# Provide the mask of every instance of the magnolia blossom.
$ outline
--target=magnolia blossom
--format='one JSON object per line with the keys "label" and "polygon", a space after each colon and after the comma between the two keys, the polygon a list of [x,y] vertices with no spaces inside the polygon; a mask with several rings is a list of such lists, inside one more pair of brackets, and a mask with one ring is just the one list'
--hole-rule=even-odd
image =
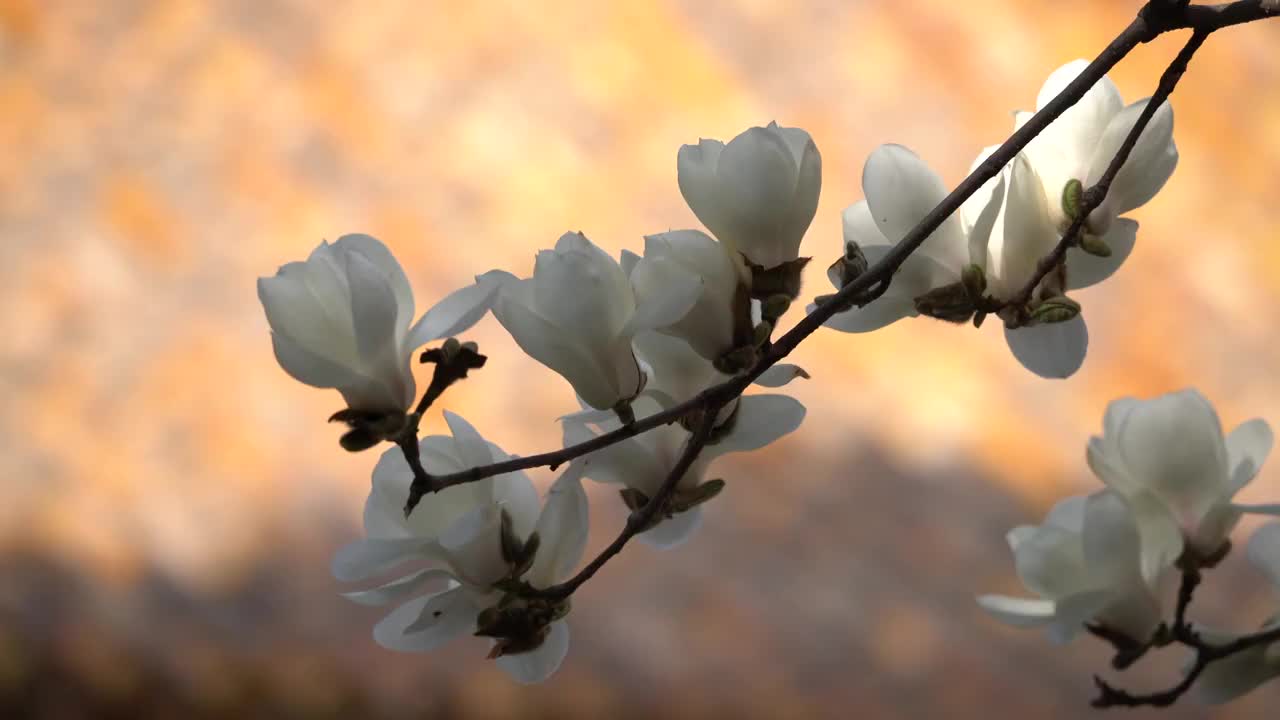
{"label": "magnolia blossom", "polygon": [[1122,497],[1108,490],[1086,497],[1075,497],[1062,501],[1051,510],[1043,525],[1017,527],[1009,533],[1007,539],[1014,553],[1017,572],[1025,586],[1039,596],[1038,600],[986,594],[978,599],[980,605],[999,620],[1021,627],[1046,626],[1053,642],[1067,642],[1087,623],[1095,623],[1140,643],[1149,639],[1161,621],[1162,610],[1155,584],[1140,572],[1140,539],[1130,511]]}
{"label": "magnolia blossom", "polygon": [[1126,498],[1132,506],[1142,540],[1142,564],[1145,577],[1153,579],[1162,568],[1176,561],[1187,547],[1203,559],[1213,556],[1222,546],[1244,512],[1254,509],[1273,511],[1277,508],[1252,508],[1232,503],[1233,496],[1254,478],[1271,449],[1274,435],[1266,422],[1256,418],[1240,425],[1224,438],[1218,416],[1207,400],[1196,391],[1190,389],[1145,400],[1126,398],[1112,402],[1105,411],[1103,436],[1090,438],[1087,455],[1090,467],[1105,484]]}
{"label": "magnolia blossom", "polygon": [[[987,293],[996,300],[1012,301],[1034,276],[1041,261],[1051,253],[1060,237],[1061,229],[1051,221],[1048,201],[1038,175],[1025,154],[1019,154],[999,175],[976,193],[961,207],[961,220],[966,227],[985,228],[990,220],[990,208],[999,206],[1000,211],[994,220],[981,264],[986,269]],[[1082,366],[1088,347],[1087,327],[1081,314],[1064,321],[1004,328],[1005,339],[1015,357],[1025,367],[1042,377],[1059,379],[1071,376]],[[1032,301],[1037,303],[1037,294],[1055,296],[1084,285],[1062,282],[1060,274],[1051,273],[1038,287]],[[1093,269],[1087,260],[1094,256],[1068,256],[1067,276],[1075,265]],[[986,159],[985,155],[978,158],[974,166]],[[1102,280],[1101,275],[1089,283]]]}
{"label": "magnolia blossom", "polygon": [[[530,480],[523,472],[508,473],[448,488],[425,498],[407,518],[403,510],[414,475],[399,448],[393,447],[383,453],[373,471],[371,491],[366,501],[363,518],[366,537],[343,548],[336,554],[332,566],[333,576],[344,581],[363,580],[410,561],[428,558],[433,544],[448,527],[476,508],[491,504],[536,505],[537,497]],[[419,441],[420,455],[424,467],[430,474],[441,475],[507,460],[511,457],[497,446],[487,441],[464,418],[446,411],[445,417],[451,436],[425,436]]]}
{"label": "magnolia blossom", "polygon": [[[1114,83],[1104,76],[1073,106],[1047,126],[1002,173],[1000,180],[1004,185],[1004,210],[991,237],[988,281],[993,297],[1009,300],[1033,277],[1038,263],[1051,251],[1071,221],[1064,194],[1072,180],[1087,188],[1099,181],[1146,106],[1147,99],[1125,106]],[[1112,183],[1103,203],[1090,214],[1083,228],[1083,245],[1101,249],[1102,255],[1075,246],[1067,251],[1064,273],[1051,275],[1039,286],[1049,297],[1096,284],[1112,275],[1128,257],[1136,241],[1138,222],[1119,216],[1145,204],[1163,187],[1177,165],[1178,153],[1172,137],[1173,113],[1167,101],[1158,108]],[[1017,360],[1043,377],[1066,378],[1080,368],[1087,353],[1088,335],[1084,319],[1078,315],[1065,322],[1037,324],[1005,329],[1006,339]],[[1042,109],[1087,67],[1087,62],[1079,59],[1056,70],[1044,83],[1037,100],[1037,110]],[[986,208],[989,196],[1000,194],[992,180],[964,206],[962,213],[970,222]],[[1016,123],[1019,128],[1033,113],[1016,114]],[[975,162],[975,167],[996,149],[987,147]]]}
{"label": "magnolia blossom", "polygon": [[697,145],[682,145],[677,158],[678,180],[681,192],[692,211],[718,240],[753,263],[768,269],[797,259],[801,241],[816,212],[821,184],[821,159],[816,146],[806,131],[796,128],[782,128],[771,122],[767,127],[752,127],[725,144],[716,140],[701,139]]}
{"label": "magnolia blossom", "polygon": [[596,409],[610,409],[637,396],[645,380],[631,348],[632,337],[640,330],[669,326],[680,320],[697,301],[702,288],[698,276],[673,263],[664,263],[653,269],[653,282],[667,290],[637,303],[629,279],[619,264],[580,233],[565,233],[554,249],[538,252],[533,278],[504,282],[492,312],[526,353],[564,377],[583,400]]}
{"label": "magnolia blossom", "polygon": [[[540,512],[533,484],[521,472],[453,488],[431,496],[406,520],[400,510],[413,475],[388,452],[374,474],[374,488],[366,506],[365,521],[370,537],[340,550],[334,561],[334,575],[343,580],[362,580],[412,560],[425,561],[430,566],[376,588],[347,594],[354,602],[382,606],[436,585],[444,589],[403,602],[374,628],[375,641],[390,649],[408,652],[429,652],[459,637],[487,631],[486,613],[494,614],[507,592],[500,586],[505,579],[520,580],[535,588],[545,588],[567,578],[582,557],[587,534],[588,508],[580,480],[582,463],[572,463],[552,487]],[[537,618],[530,637],[494,639],[491,654],[503,670],[522,683],[542,682],[558,668],[568,651],[568,629],[563,619],[567,606],[539,607],[534,601],[511,597],[502,607]],[[462,418],[448,416],[455,438],[428,438],[423,440],[423,458],[429,472],[445,472],[505,458],[501,451],[487,444]],[[512,559],[512,544],[533,558]]]}
{"label": "magnolia blossom", "polygon": [[[847,208],[843,214],[843,232],[845,245],[859,248],[869,264],[877,263],[922,219],[946,197],[947,189],[937,174],[911,150],[901,145],[886,144],[873,151],[864,165],[862,183],[865,199]],[[836,314],[824,325],[845,332],[865,332],[881,328],[902,318],[920,315],[917,299],[936,289],[961,283],[963,269],[970,264],[984,265],[987,244],[999,207],[1000,195],[988,196],[989,207],[982,221],[967,229],[956,215],[949,216],[901,266],[884,294],[868,305]],[[830,281],[838,290],[844,283],[838,263],[829,270]]]}
{"label": "magnolia blossom", "polygon": [[[1212,663],[1206,667],[1196,685],[1197,693],[1207,702],[1216,704],[1230,701],[1273,679],[1280,677],[1280,641],[1262,644]],[[1250,540],[1247,553],[1252,564],[1268,578],[1275,596],[1278,611],[1257,632],[1266,632],[1280,627],[1280,523],[1274,522],[1261,527]],[[1231,635],[1218,632],[1202,631],[1202,637],[1212,644],[1224,644],[1236,639]]]}
{"label": "magnolia blossom", "polygon": [[645,254],[628,273],[639,304],[651,302],[671,292],[668,281],[673,274],[686,273],[697,279],[700,289],[696,303],[678,321],[656,330],[684,340],[705,359],[715,362],[745,339],[739,336],[745,328],[747,335],[745,341],[750,342],[750,322],[749,277],[739,258],[709,236],[697,230],[677,230],[645,237]]}
{"label": "magnolia blossom", "polygon": [[[669,513],[660,514],[658,524],[637,536],[643,541],[658,548],[671,548],[683,543],[701,525],[701,503],[713,497],[720,490],[721,482],[703,483],[708,466],[718,457],[729,453],[759,449],[796,430],[805,416],[805,407],[789,395],[744,395],[730,416],[723,421],[720,436],[715,443],[705,447],[678,482]],[[587,455],[584,475],[591,479],[628,488],[638,494],[624,495],[624,499],[636,509],[656,494],[677,463],[691,434],[678,424],[661,426]],[[566,446],[586,441],[597,435],[583,422],[567,418],[564,423],[564,441]],[[659,410],[657,403],[650,398],[641,398],[637,410],[647,414]],[[598,422],[599,430],[606,433],[620,426],[614,417]]]}
{"label": "magnolia blossom", "polygon": [[[1052,221],[1061,228],[1070,223],[1061,201],[1066,184],[1075,179],[1088,188],[1101,178],[1149,102],[1145,98],[1126,106],[1113,82],[1105,75],[1076,104],[1067,110],[1030,143],[1024,151],[1042,183]],[[1069,256],[1082,260],[1076,288],[1095,283],[1115,271],[1131,250],[1138,223],[1126,220],[1117,225],[1118,217],[1149,202],[1168,180],[1176,166],[1179,155],[1173,140],[1173,112],[1167,101],[1158,108],[1114,180],[1102,205],[1093,211],[1086,222],[1086,231],[1103,239],[1114,250],[1109,258],[1093,258],[1076,249]],[[1051,73],[1037,96],[1037,110],[1042,109],[1084,71],[1089,62],[1078,59]],[[1033,113],[1017,113],[1015,122],[1019,128]],[[1069,281],[1072,263],[1068,261]]]}
{"label": "magnolia blossom", "polygon": [[426,339],[409,334],[415,306],[408,281],[398,262],[381,242],[367,235],[345,235],[332,245],[324,241],[304,262],[292,262],[280,268],[276,276],[258,279],[258,293],[271,327],[273,347],[279,364],[294,378],[310,386],[339,389],[350,408],[378,412],[404,410],[412,402],[415,390],[410,364],[410,353]]}

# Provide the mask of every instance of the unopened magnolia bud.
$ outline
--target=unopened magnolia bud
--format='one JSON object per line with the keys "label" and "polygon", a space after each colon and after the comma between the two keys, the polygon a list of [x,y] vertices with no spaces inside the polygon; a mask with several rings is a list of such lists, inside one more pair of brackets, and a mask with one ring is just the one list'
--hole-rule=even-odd
{"label": "unopened magnolia bud", "polygon": [[1057,296],[1045,300],[1032,311],[1031,318],[1033,324],[1051,324],[1069,321],[1079,315],[1082,307],[1076,302],[1065,296]]}
{"label": "unopened magnolia bud", "polygon": [[914,299],[915,309],[922,315],[950,322],[961,323],[968,321],[975,311],[974,303],[966,286],[962,283],[952,283],[932,290]]}
{"label": "unopened magnolia bud", "polygon": [[1112,250],[1102,238],[1091,233],[1082,233],[1079,242],[1079,247],[1088,254],[1100,257],[1108,257],[1112,254]]}
{"label": "unopened magnolia bud", "polygon": [[713,362],[713,366],[717,371],[729,375],[736,375],[754,367],[758,357],[755,347],[751,346],[745,346],[730,350],[719,357]]}
{"label": "unopened magnolia bud", "polygon": [[402,411],[379,412],[356,410],[348,408],[335,413],[329,418],[329,422],[342,422],[351,429],[340,438],[340,445],[349,452],[357,452],[368,449],[385,440],[395,440],[403,431],[409,417]]}
{"label": "unopened magnolia bud", "polygon": [[671,513],[678,513],[687,511],[716,497],[725,487],[724,479],[714,479],[703,483],[691,489],[678,493],[671,503],[669,509]]}
{"label": "unopened magnolia bud", "polygon": [[986,290],[987,282],[984,269],[980,266],[975,264],[971,264],[966,266],[962,272],[962,283],[969,295],[969,298],[976,304],[982,297]]}
{"label": "unopened magnolia bud", "polygon": [[1077,179],[1071,179],[1066,184],[1063,189],[1061,200],[1062,209],[1065,216],[1069,219],[1074,220],[1079,217],[1082,211],[1083,193],[1083,184]]}

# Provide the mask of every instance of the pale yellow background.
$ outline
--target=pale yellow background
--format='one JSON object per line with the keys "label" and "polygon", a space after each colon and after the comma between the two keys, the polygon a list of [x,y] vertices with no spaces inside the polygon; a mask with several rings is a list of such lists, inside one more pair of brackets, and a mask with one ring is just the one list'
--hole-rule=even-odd
{"label": "pale yellow background", "polygon": [[[1010,525],[1035,521],[1058,496],[1095,488],[1082,454],[1110,399],[1197,386],[1217,405],[1228,427],[1255,415],[1280,423],[1275,330],[1280,304],[1280,23],[1235,28],[1209,39],[1174,97],[1181,165],[1160,197],[1133,215],[1143,223],[1134,256],[1111,282],[1081,294],[1093,343],[1084,369],[1068,382],[1038,380],[1014,363],[994,322],[980,331],[916,319],[867,337],[820,332],[794,356],[815,378],[790,388],[811,410],[799,434],[715,470],[731,482],[692,544],[674,554],[633,547],[575,598],[573,650],[562,671],[544,687],[518,688],[482,659],[485,643],[464,640],[430,656],[397,655],[374,646],[368,630],[380,614],[342,601],[326,569],[332,550],[355,537],[375,453],[345,455],[325,419],[340,397],[293,383],[274,363],[254,279],[348,231],[380,236],[406,265],[421,309],[490,267],[529,273],[534,252],[574,228],[610,250],[639,249],[643,233],[697,225],[675,186],[677,147],[771,121],[809,129],[824,156],[823,198],[803,251],[816,257],[806,293],[829,292],[821,271],[840,251],[840,210],[860,198],[861,161],[880,142],[908,144],[954,185],[982,146],[1002,140],[1054,67],[1100,50],[1140,5],[1126,0],[512,2],[3,0],[0,12],[0,709],[52,717],[123,716],[443,716],[1082,717],[1105,651],[1087,640],[1059,650],[1038,635],[1001,628],[975,610],[973,592],[1017,589],[1002,536]],[[491,362],[443,401],[512,453],[550,449],[559,438],[553,418],[575,406],[567,384],[527,359],[490,318],[472,332]],[[1246,625],[1267,612],[1255,577],[1235,558],[1204,594],[1206,607]],[[1182,38],[1165,38],[1141,48],[1112,75],[1128,101],[1148,94]],[[618,499],[593,487],[593,549],[621,523]],[[1234,706],[1221,717],[1264,717],[1280,698],[1275,687]],[[1280,498],[1280,470],[1271,462],[1244,499]],[[1151,688],[1176,677],[1172,658],[1129,682]],[[1164,717],[1202,717],[1191,704]]]}

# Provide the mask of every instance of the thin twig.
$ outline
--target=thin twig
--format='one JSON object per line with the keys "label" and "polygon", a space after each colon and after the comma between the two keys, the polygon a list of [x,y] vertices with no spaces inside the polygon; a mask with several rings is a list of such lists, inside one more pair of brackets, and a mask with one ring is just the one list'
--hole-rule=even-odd
{"label": "thin twig", "polygon": [[544,589],[537,590],[531,595],[552,599],[562,599],[567,597],[588,580],[607,562],[619,553],[632,538],[650,526],[666,506],[678,485],[709,440],[713,431],[720,407],[714,404],[709,406],[686,443],[685,447],[677,461],[653,497],[642,507],[631,513],[617,538],[571,579]]}
{"label": "thin twig", "polygon": [[1040,260],[1035,273],[1008,304],[1014,308],[1024,308],[1041,281],[1063,263],[1068,249],[1079,243],[1081,234],[1091,212],[1103,204],[1112,184],[1136,145],[1141,135],[1159,108],[1170,96],[1186,70],[1190,60],[1212,31],[1197,29],[1163,74],[1157,88],[1103,174],[1096,183],[1084,191],[1079,211],[1050,254]]}

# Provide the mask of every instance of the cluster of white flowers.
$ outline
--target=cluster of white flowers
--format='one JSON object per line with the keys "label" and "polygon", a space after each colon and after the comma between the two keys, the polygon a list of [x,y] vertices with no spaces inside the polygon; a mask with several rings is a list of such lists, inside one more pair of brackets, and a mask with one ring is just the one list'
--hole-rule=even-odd
{"label": "cluster of white flowers", "polygon": [[[333,416],[350,426],[341,444],[352,451],[394,441],[375,466],[364,518],[366,537],[340,550],[332,565],[337,579],[360,582],[394,573],[389,583],[347,595],[364,604],[400,603],[373,631],[378,643],[400,651],[428,651],[464,634],[487,636],[498,664],[520,682],[539,682],[554,672],[568,652],[568,593],[556,591],[581,562],[589,524],[584,478],[616,486],[621,503],[648,520],[635,528],[642,540],[661,548],[675,547],[690,536],[725,483],[707,472],[719,455],[762,448],[800,427],[806,408],[786,394],[743,394],[702,419],[686,417],[573,458],[541,502],[531,478],[518,471],[444,488],[402,511],[422,473],[441,477],[509,459],[456,414],[444,413],[452,435],[416,438],[419,415],[432,399],[432,388],[416,411],[412,356],[423,343],[463,333],[491,312],[523,352],[561,376],[575,392],[577,410],[560,418],[566,448],[690,401],[702,391],[756,369],[780,320],[800,295],[801,243],[817,210],[822,160],[808,132],[774,125],[749,128],[726,144],[711,139],[682,147],[677,154],[678,188],[705,229],[674,230],[645,236],[642,256],[625,250],[617,260],[578,232],[566,232],[551,249],[538,251],[530,278],[492,269],[443,299],[414,323],[414,300],[404,271],[384,244],[366,235],[346,235],[258,283],[277,359],[288,373],[305,384],[339,390],[348,406]],[[1109,278],[1132,251],[1138,224],[1119,216],[1149,201],[1171,175],[1177,160],[1169,106],[1159,107],[1101,205],[1080,220],[1081,189],[1097,182],[1147,103],[1123,104],[1114,85],[1104,78],[946,221],[900,266],[884,294],[862,307],[845,306],[825,324],[845,332],[867,332],[912,315],[979,324],[988,312],[1001,316],[1012,353],[1029,369],[1045,377],[1066,378],[1082,364],[1088,339],[1078,305],[1064,294]],[[1044,625],[1061,641],[1090,625],[1139,645],[1150,641],[1164,620],[1163,587],[1175,566],[1216,563],[1242,514],[1280,508],[1234,504],[1233,497],[1256,474],[1273,441],[1263,421],[1248,421],[1224,438],[1215,412],[1196,392],[1188,391],[1147,401],[1117,400],[1107,411],[1103,435],[1089,442],[1088,463],[1109,488],[1056,506],[1042,526],[1017,528],[1009,534],[1019,574],[1038,599],[984,596],[980,604],[996,616],[1017,625]],[[908,148],[885,144],[869,155],[861,177],[865,198],[843,212],[844,252],[828,273],[839,290],[878,261],[947,195],[943,181]],[[1258,647],[1208,675],[1211,696],[1224,699],[1280,672],[1280,648]],[[1280,587],[1280,525],[1257,535],[1249,553]],[[1084,223],[1084,235],[1059,266],[1030,288],[1040,263],[1075,219]],[[1042,108],[1082,71],[1082,60],[1053,72],[1037,99]],[[807,374],[796,366],[773,365],[755,384],[776,388]],[[682,462],[697,422],[710,439],[691,464]]]}
{"label": "cluster of white flowers", "polygon": [[[1280,515],[1280,505],[1243,505],[1233,499],[1256,475],[1273,446],[1273,433],[1266,422],[1257,418],[1241,424],[1224,437],[1217,413],[1205,398],[1193,389],[1145,400],[1126,398],[1111,402],[1103,420],[1103,434],[1090,439],[1087,450],[1088,464],[1107,488],[1085,497],[1071,497],[1055,505],[1041,526],[1018,526],[1007,535],[1019,578],[1038,599],[988,595],[979,598],[979,604],[997,618],[1019,627],[1046,626],[1053,640],[1064,643],[1089,625],[1130,647],[1144,647],[1155,641],[1157,630],[1169,620],[1170,591],[1180,570],[1214,567],[1230,548],[1229,536],[1245,513]],[[1231,668],[1215,665],[1200,690],[1210,700],[1225,701],[1280,672],[1280,647],[1263,646],[1231,658]],[[1256,532],[1248,556],[1280,587],[1280,524],[1273,523]],[[1219,643],[1231,639],[1224,633],[1213,633]]]}
{"label": "cluster of white flowers", "polygon": [[[1010,303],[1034,276],[1039,262],[1052,250],[1071,221],[1080,186],[1088,187],[1099,179],[1148,102],[1144,99],[1125,107],[1116,86],[1105,77],[1025,148],[999,175],[968,199],[958,216],[949,217],[903,265],[885,295],[868,306],[837,314],[826,325],[849,333],[875,330],[902,318],[921,314],[955,322],[982,321],[981,298]],[[1147,203],[1166,182],[1177,163],[1171,107],[1164,102],[1143,131],[1133,151],[1112,184],[1103,205],[1090,213],[1080,247],[1069,249],[1064,265],[1041,281],[1030,298],[1031,323],[1014,321],[1021,308],[1006,308],[1005,337],[1014,355],[1025,367],[1044,377],[1065,379],[1081,367],[1089,340],[1079,306],[1064,293],[1099,283],[1117,270],[1134,247],[1138,223],[1118,216]],[[848,256],[860,251],[870,263],[879,259],[946,196],[946,187],[928,165],[904,146],[886,145],[873,152],[864,166],[862,181],[865,199],[845,210],[843,228]],[[1051,74],[1038,95],[1037,109],[1043,108],[1086,68],[1086,61],[1068,63]],[[839,261],[830,269],[831,282],[838,288],[850,279]],[[990,157],[994,146],[982,150],[973,167]],[[1019,128],[1031,113],[1016,113]]]}
{"label": "cluster of white flowers", "polygon": [[[799,293],[800,243],[816,211],[821,174],[819,153],[806,131],[773,125],[751,128],[727,144],[705,140],[678,153],[679,188],[715,238],[696,228],[645,236],[643,257],[627,251],[617,261],[579,232],[564,233],[553,249],[538,252],[530,278],[494,269],[444,299],[413,323],[414,301],[404,272],[385,245],[367,235],[350,235],[320,246],[306,262],[292,263],[258,282],[278,361],[293,377],[312,386],[339,389],[348,406],[333,417],[350,425],[343,447],[358,451],[384,441],[403,442],[406,430],[416,428],[411,357],[425,342],[462,333],[491,312],[525,353],[565,378],[583,409],[561,418],[567,446],[694,398],[700,391],[753,368],[776,323]],[[366,605],[405,600],[374,630],[377,641],[392,649],[426,652],[463,633],[488,636],[499,665],[521,682],[539,682],[557,669],[567,650],[566,601],[537,593],[567,579],[581,559],[589,521],[582,477],[618,485],[620,501],[635,511],[653,500],[691,439],[688,427],[673,423],[574,460],[551,488],[540,513],[533,483],[522,473],[501,475],[436,492],[407,516],[401,511],[415,474],[400,447],[387,450],[377,464],[365,513],[366,538],[343,549],[334,560],[333,574],[344,581],[367,580],[413,562],[427,566],[374,589],[348,594]],[[722,479],[705,480],[708,466],[720,455],[762,447],[800,427],[806,408],[787,394],[748,394],[720,409],[709,441],[639,537],[657,547],[672,547],[687,538],[700,522],[702,507],[725,487]],[[426,472],[437,476],[494,463],[507,457],[459,416],[445,413],[453,436],[421,438],[418,451]],[[777,388],[806,373],[794,366],[775,366],[758,384]]]}

